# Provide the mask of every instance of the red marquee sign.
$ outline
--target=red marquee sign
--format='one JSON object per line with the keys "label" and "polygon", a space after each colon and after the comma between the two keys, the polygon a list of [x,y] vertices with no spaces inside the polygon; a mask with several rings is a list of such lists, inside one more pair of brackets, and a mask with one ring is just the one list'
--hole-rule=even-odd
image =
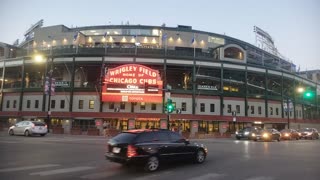
{"label": "red marquee sign", "polygon": [[145,102],[162,103],[162,91],[163,83],[161,80],[160,75],[158,70],[155,70],[145,66],[137,64],[127,64],[115,68],[109,69],[105,77],[105,85],[103,86],[102,97],[102,101],[107,102]]}

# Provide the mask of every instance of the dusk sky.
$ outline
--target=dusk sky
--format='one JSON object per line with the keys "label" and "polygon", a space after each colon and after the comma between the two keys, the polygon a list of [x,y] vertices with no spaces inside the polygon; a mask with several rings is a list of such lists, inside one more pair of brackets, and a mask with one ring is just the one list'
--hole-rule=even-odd
{"label": "dusk sky", "polygon": [[52,1],[36,0],[19,1],[17,0],[0,0],[0,17],[1,21],[0,38],[0,42],[11,44],[17,39],[22,41],[24,32],[40,19],[44,19],[44,26],[58,25],[62,24],[68,27],[74,27],[98,25],[117,25],[128,22],[132,25],[140,24],[143,25],[152,25],[161,26],[164,22],[167,27],[175,27],[179,24],[192,26],[193,29],[227,35],[255,45],[255,35],[253,31],[253,26],[257,26],[269,33],[275,41],[275,45],[281,54],[290,59],[297,67],[301,66],[301,71],[316,69],[320,69],[320,47],[319,43],[320,39],[320,0],[270,0],[266,1],[250,0],[199,0],[195,1],[177,0],[162,0],[158,1],[142,0],[137,1],[127,0],[94,0],[86,1],[80,0],[76,1],[56,0]]}

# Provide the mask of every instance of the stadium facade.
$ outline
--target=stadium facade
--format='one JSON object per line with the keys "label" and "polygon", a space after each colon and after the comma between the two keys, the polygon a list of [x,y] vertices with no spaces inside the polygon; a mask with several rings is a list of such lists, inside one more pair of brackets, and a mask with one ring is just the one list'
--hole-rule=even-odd
{"label": "stadium facade", "polygon": [[[67,134],[74,127],[79,127],[85,132],[89,128],[101,128],[102,122],[107,121],[114,127],[118,129],[144,128],[146,127],[163,128],[167,126],[167,113],[165,107],[167,99],[172,99],[177,111],[170,113],[170,125],[182,124],[185,131],[210,133],[219,132],[231,132],[245,126],[253,126],[274,127],[279,129],[288,128],[316,127],[320,130],[320,85],[298,75],[294,64],[264,49],[229,36],[195,30],[190,26],[167,27],[163,26],[123,25],[115,25],[69,28],[63,25],[43,27],[41,23],[26,32],[26,39],[18,46],[1,44],[0,52],[3,57],[0,61],[1,91],[0,121],[3,127],[26,119],[46,121],[52,127],[60,124]],[[36,60],[41,55],[45,58],[41,63]],[[306,97],[305,92],[311,93]]]}

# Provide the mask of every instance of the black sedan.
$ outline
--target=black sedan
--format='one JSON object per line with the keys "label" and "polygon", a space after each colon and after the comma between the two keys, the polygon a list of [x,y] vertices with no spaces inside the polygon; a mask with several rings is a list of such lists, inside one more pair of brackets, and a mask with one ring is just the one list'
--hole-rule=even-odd
{"label": "black sedan", "polygon": [[135,164],[139,164],[143,166],[146,171],[156,171],[159,167],[160,163],[167,161],[173,161],[189,159],[197,163],[202,163],[205,161],[207,154],[207,149],[204,145],[196,143],[191,143],[185,139],[178,133],[167,130],[154,129],[150,129],[146,130],[145,129],[141,130],[129,130],[121,133],[109,140],[107,152],[105,154],[106,159],[110,160],[110,161],[127,165]]}
{"label": "black sedan", "polygon": [[280,141],[281,139],[281,133],[275,129],[264,129],[266,130],[262,130],[256,133],[253,133],[252,135],[252,139],[255,141],[271,141],[275,140]]}
{"label": "black sedan", "polygon": [[259,127],[247,127],[245,128],[244,128],[238,131],[236,131],[236,139],[240,140],[241,139],[251,139],[252,135],[252,133],[256,133],[262,129]]}

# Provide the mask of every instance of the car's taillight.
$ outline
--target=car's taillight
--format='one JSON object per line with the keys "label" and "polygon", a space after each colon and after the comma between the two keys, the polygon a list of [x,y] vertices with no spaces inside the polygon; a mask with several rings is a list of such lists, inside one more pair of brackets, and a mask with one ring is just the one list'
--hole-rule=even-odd
{"label": "car's taillight", "polygon": [[136,147],[135,147],[132,145],[128,145],[127,152],[127,157],[132,157],[137,156],[137,154]]}
{"label": "car's taillight", "polygon": [[36,127],[35,126],[35,124],[32,124],[32,128]]}
{"label": "car's taillight", "polygon": [[47,125],[45,125],[45,128],[47,128]]}

